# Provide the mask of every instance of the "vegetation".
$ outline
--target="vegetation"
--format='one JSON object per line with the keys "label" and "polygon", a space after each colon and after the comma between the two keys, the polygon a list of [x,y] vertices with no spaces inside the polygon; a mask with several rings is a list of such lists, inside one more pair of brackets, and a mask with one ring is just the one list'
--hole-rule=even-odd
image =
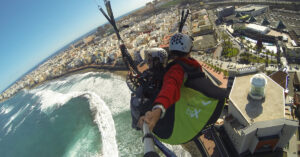
{"label": "vegetation", "polygon": [[239,54],[239,50],[236,48],[226,48],[228,49],[224,49],[223,52],[224,56],[228,58],[234,57],[238,55]]}
{"label": "vegetation", "polygon": [[228,35],[224,33],[222,33],[222,37],[224,41],[222,44],[223,48],[223,50],[222,55],[226,57],[227,58],[229,58],[237,56],[239,54],[239,50],[236,48],[234,48],[232,43]]}
{"label": "vegetation", "polygon": [[[247,29],[246,28],[245,24],[236,24],[234,25],[233,26],[233,30],[235,31],[239,31]],[[244,37],[243,36],[243,38],[244,38]]]}
{"label": "vegetation", "polygon": [[266,55],[275,56],[277,55],[273,53],[268,50],[265,52]]}
{"label": "vegetation", "polygon": [[275,64],[275,61],[269,60],[267,56],[267,58],[262,58],[255,55],[253,55],[249,53],[243,53],[240,55],[241,59],[240,57],[240,62],[247,64],[252,63],[262,63]]}
{"label": "vegetation", "polygon": [[242,36],[240,37],[241,43],[243,43],[244,45],[245,38],[246,37]]}
{"label": "vegetation", "polygon": [[262,40],[257,40],[256,47],[257,50],[260,51],[261,51],[263,47]]}
{"label": "vegetation", "polygon": [[224,70],[219,66],[207,63],[206,64],[211,68],[209,69],[213,69],[213,71],[217,72],[219,74],[223,73],[224,77],[228,77],[229,74],[227,70]]}
{"label": "vegetation", "polygon": [[229,72],[227,70],[223,70],[223,73],[224,77],[228,77],[229,76]]}
{"label": "vegetation", "polygon": [[280,64],[281,50],[279,50],[278,49],[276,58],[277,60],[277,64]]}

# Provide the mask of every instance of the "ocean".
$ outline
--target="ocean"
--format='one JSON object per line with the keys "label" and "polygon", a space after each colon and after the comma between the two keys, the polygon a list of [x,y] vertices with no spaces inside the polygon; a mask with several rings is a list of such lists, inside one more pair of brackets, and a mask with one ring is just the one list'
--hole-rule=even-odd
{"label": "ocean", "polygon": [[[0,151],[1,157],[16,157],[20,156],[25,157],[80,157],[85,156],[92,157],[143,156],[142,132],[131,129],[130,102],[130,92],[123,77],[106,72],[87,72],[89,73],[77,74],[47,82],[31,90],[23,90],[19,92],[13,97],[6,101],[0,103]],[[179,146],[174,146],[166,145],[179,156],[190,156]]]}

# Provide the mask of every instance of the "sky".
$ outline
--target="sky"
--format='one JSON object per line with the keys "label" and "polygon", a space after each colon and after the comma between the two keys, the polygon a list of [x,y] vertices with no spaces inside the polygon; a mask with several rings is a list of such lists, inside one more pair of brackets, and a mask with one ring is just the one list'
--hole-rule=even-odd
{"label": "sky", "polygon": [[[55,52],[80,36],[107,22],[103,15],[98,11],[97,5],[100,4],[104,7],[103,0],[1,0],[0,5],[0,92],[7,88],[11,84],[36,65]],[[111,0],[112,9],[113,9],[115,17],[117,17],[142,6],[152,0]]]}

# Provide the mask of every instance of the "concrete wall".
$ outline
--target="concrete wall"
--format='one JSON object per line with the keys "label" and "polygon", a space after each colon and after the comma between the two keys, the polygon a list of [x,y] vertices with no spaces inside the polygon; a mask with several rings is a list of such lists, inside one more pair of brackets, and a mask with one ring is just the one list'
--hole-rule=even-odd
{"label": "concrete wall", "polygon": [[240,146],[240,150],[237,151],[240,153],[242,153],[248,150],[253,144],[254,142],[255,144],[256,139],[257,139],[255,135],[256,131],[257,130],[253,130],[253,131],[245,135],[242,141],[242,144]]}
{"label": "concrete wall", "polygon": [[243,140],[244,137],[242,136],[235,130],[234,129],[231,125],[230,122],[226,121],[224,121],[224,127],[227,134],[231,141],[234,145],[234,146],[237,151],[241,149],[241,147]]}
{"label": "concrete wall", "polygon": [[234,103],[230,101],[229,103],[228,112],[230,114],[239,121],[239,122],[245,126],[249,125],[248,124],[248,123],[244,117],[240,112],[233,104]]}
{"label": "concrete wall", "polygon": [[263,137],[275,135],[279,135],[279,132],[280,134],[282,127],[283,129],[283,125],[276,125],[278,126],[274,126],[262,128],[258,128],[257,135],[259,137]]}
{"label": "concrete wall", "polygon": [[278,135],[280,135],[280,139],[276,147],[282,148],[286,146],[291,138],[295,133],[298,127],[298,122],[289,120],[285,120],[285,125],[284,125],[282,130],[280,134]]}
{"label": "concrete wall", "polygon": [[253,137],[253,139],[249,147],[250,152],[253,154],[257,145],[259,141],[257,137]]}

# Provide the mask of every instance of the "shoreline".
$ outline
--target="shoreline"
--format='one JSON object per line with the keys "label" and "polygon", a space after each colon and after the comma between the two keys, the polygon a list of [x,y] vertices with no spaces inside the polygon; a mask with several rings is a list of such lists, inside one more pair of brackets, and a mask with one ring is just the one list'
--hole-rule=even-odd
{"label": "shoreline", "polygon": [[41,85],[41,84],[58,79],[65,78],[75,74],[83,74],[89,72],[108,72],[119,76],[125,80],[127,75],[128,71],[126,68],[122,67],[117,67],[105,66],[94,65],[90,66],[85,66],[71,70],[59,76],[56,76],[50,79],[48,79],[42,82],[36,84],[31,87],[24,88],[29,90]]}
{"label": "shoreline", "polygon": [[[54,80],[68,77],[72,75],[78,74],[82,74],[90,72],[108,72],[121,77],[125,81],[128,71],[129,70],[125,67],[114,67],[110,66],[88,65],[90,66],[85,66],[70,70],[63,74],[46,80],[42,82],[36,84],[30,87],[24,87],[22,90],[24,89],[29,90],[33,89],[43,84]],[[21,91],[21,90],[12,95],[11,97],[0,100],[0,104],[1,103],[9,99],[17,94],[17,93]]]}
{"label": "shoreline", "polygon": [[112,73],[117,74],[125,78],[127,78],[126,77],[128,70],[126,67],[117,67],[107,66],[91,65],[87,65],[89,66],[84,66],[74,69],[71,70],[59,76],[54,77],[48,80],[50,81],[52,80],[61,78],[70,76],[70,75],[86,73],[87,72],[108,72]]}

